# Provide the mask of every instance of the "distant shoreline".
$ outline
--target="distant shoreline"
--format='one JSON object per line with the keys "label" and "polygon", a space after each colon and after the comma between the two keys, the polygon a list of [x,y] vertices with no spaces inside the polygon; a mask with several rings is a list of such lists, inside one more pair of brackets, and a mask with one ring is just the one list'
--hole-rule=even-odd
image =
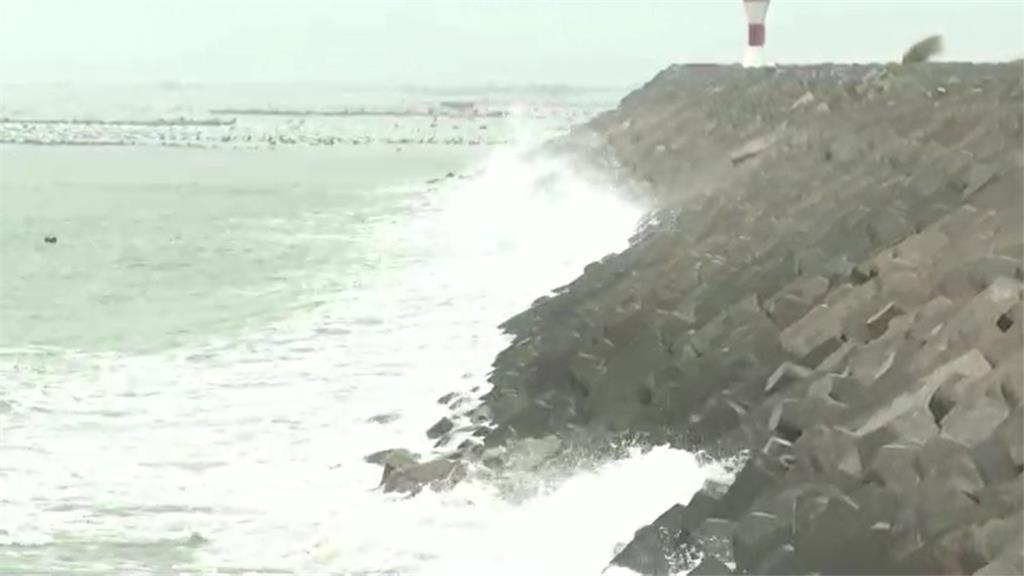
{"label": "distant shoreline", "polygon": [[16,118],[4,117],[0,119],[0,124],[59,125],[77,125],[86,126],[91,125],[114,126],[147,126],[151,127],[178,126],[234,126],[238,119],[221,119],[217,118],[199,119],[186,118],[170,119],[144,119],[140,120],[120,119],[103,120],[99,119],[65,118],[48,119],[44,118]]}

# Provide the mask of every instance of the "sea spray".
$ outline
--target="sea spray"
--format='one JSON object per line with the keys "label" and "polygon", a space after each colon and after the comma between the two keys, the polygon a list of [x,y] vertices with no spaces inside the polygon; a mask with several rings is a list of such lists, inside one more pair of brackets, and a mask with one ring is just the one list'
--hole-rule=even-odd
{"label": "sea spray", "polygon": [[[147,354],[69,352],[66,360],[37,368],[3,368],[13,385],[4,389],[5,464],[2,558],[4,564],[54,572],[184,573],[253,571],[429,574],[528,573],[584,574],[600,570],[635,529],[674,502],[685,501],[705,474],[690,454],[665,448],[636,452],[622,460],[597,462],[530,481],[530,497],[509,498],[495,481],[475,476],[449,493],[424,492],[411,499],[379,492],[380,468],[362,462],[366,453],[402,445],[427,454],[434,450],[423,431],[447,411],[435,398],[452,390],[476,396],[486,391],[491,360],[509,341],[496,326],[560,284],[573,280],[588,262],[625,247],[643,208],[623,200],[614,187],[572,171],[559,161],[510,149],[497,152],[474,177],[379,191],[391,204],[386,213],[358,213],[327,235],[315,230],[281,235],[283,221],[267,231],[284,242],[331,241],[330,234],[350,233],[343,241],[362,257],[327,284],[344,286],[317,306],[239,335]],[[322,223],[330,215],[320,212],[309,216]]]}

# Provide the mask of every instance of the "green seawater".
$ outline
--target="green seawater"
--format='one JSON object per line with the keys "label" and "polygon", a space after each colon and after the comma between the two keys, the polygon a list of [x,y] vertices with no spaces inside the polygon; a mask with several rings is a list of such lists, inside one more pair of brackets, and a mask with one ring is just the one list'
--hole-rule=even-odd
{"label": "green seawater", "polygon": [[[0,348],[55,347],[87,351],[147,352],[232,333],[313,307],[345,290],[356,275],[348,271],[387,259],[389,246],[367,245],[357,231],[377,219],[398,219],[417,206],[416,196],[431,193],[421,182],[468,170],[486,153],[481,149],[426,147],[402,149],[370,146],[323,149],[184,149],[116,147],[7,147],[0,152]],[[55,245],[43,241],[50,234],[58,239]]]}

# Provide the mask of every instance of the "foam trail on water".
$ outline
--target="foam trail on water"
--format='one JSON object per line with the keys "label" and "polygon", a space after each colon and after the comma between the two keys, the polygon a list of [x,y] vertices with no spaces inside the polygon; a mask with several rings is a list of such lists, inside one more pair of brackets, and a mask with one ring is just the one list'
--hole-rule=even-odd
{"label": "foam trail on water", "polygon": [[[706,474],[692,455],[660,446],[645,453],[635,449],[625,460],[607,463],[593,471],[581,472],[544,493],[516,506],[496,499],[489,501],[489,522],[444,548],[444,557],[423,572],[431,575],[472,574],[483,568],[489,574],[514,576],[524,574],[554,574],[562,576],[590,576],[602,573],[618,549],[630,540],[635,530],[651,521],[675,502],[686,502],[701,485]],[[451,497],[458,498],[461,492],[457,490]]]}

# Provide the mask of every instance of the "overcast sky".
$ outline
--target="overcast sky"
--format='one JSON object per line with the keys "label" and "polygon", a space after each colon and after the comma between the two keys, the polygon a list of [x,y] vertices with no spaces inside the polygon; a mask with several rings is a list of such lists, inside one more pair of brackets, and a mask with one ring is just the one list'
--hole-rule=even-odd
{"label": "overcast sky", "polygon": [[[150,82],[172,80],[207,82],[309,82],[375,84],[410,83],[432,85],[499,83],[554,83],[617,85],[640,82],[671,62],[736,62],[741,56],[746,32],[741,0],[115,0],[0,0],[0,80],[11,82]],[[948,60],[1007,60],[1024,55],[1024,0],[773,0],[767,19],[768,57],[778,63],[895,60],[909,44],[931,33],[945,35]]]}

